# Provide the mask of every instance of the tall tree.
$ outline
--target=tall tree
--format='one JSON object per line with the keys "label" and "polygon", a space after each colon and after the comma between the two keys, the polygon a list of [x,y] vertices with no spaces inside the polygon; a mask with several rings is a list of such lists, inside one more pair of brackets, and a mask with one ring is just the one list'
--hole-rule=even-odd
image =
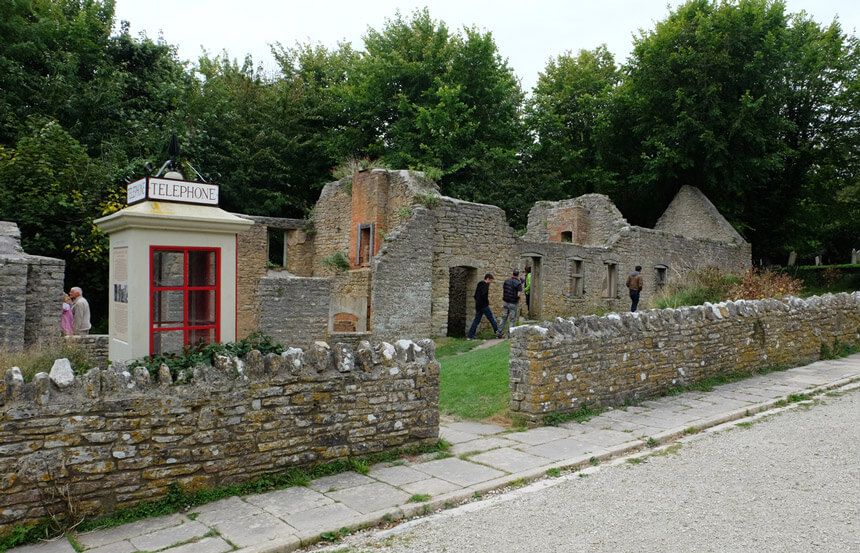
{"label": "tall tree", "polygon": [[523,95],[516,77],[499,54],[492,35],[468,28],[457,34],[452,34],[445,24],[433,20],[426,9],[414,13],[411,19],[404,19],[399,13],[379,31],[370,29],[365,37],[365,54],[358,68],[356,93],[358,124],[362,124],[367,136],[374,140],[365,149],[371,157],[380,157],[392,167],[438,170],[441,175],[440,184],[444,193],[465,199],[505,205],[511,196],[500,197],[498,191],[516,168],[518,155],[526,136],[520,117]]}
{"label": "tall tree", "polygon": [[544,199],[555,200],[608,189],[615,176],[603,161],[603,142],[609,129],[609,109],[614,91],[620,82],[621,76],[612,55],[604,45],[592,51],[582,50],[575,56],[568,52],[551,60],[539,77],[531,97],[526,103],[526,122],[536,141],[526,150],[529,179],[534,180]]}
{"label": "tall tree", "polygon": [[[857,124],[858,113],[842,106],[856,105],[856,91],[848,84],[857,77],[853,41],[842,34],[836,23],[823,28],[802,14],[790,18],[782,1],[746,0],[736,2],[689,1],[636,41],[624,85],[620,88],[613,111],[616,136],[622,136],[614,163],[621,168],[615,194],[623,210],[645,225],[652,223],[682,184],[698,185],[753,244],[756,257],[780,256],[799,227],[794,212],[809,199],[815,179],[834,167],[833,153],[844,149]],[[830,180],[830,185],[840,189],[845,183]],[[846,158],[843,152],[842,159],[853,166],[858,162]]]}

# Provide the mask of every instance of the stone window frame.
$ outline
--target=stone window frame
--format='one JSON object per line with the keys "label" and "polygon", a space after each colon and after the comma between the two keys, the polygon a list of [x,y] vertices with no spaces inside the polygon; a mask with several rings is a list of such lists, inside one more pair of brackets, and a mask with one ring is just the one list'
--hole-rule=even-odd
{"label": "stone window frame", "polygon": [[658,264],[654,266],[655,272],[655,276],[654,281],[657,288],[661,288],[667,284],[668,280],[668,266],[663,264]]}
{"label": "stone window frame", "polygon": [[585,293],[583,266],[584,259],[582,257],[568,257],[568,293],[573,297],[583,297]]}
{"label": "stone window frame", "polygon": [[[359,267],[366,265],[369,265],[370,261],[373,256],[374,244],[374,232],[375,224],[371,222],[372,223],[361,223],[357,225],[356,232],[356,242],[355,265]],[[369,236],[367,253],[368,251],[367,259],[362,259],[362,231],[367,230]]]}
{"label": "stone window frame", "polygon": [[267,265],[271,263],[276,266],[271,260],[271,255],[272,233],[280,231],[283,243],[281,261],[280,267],[286,268],[288,261],[288,237],[287,235],[288,231],[296,229],[288,229],[266,225],[267,242],[266,240],[267,248],[267,257],[266,255]]}
{"label": "stone window frame", "polygon": [[601,297],[605,299],[612,299],[618,297],[618,268],[619,264],[617,260],[604,260],[603,264],[606,270],[605,275],[605,279],[606,285],[601,292]]}

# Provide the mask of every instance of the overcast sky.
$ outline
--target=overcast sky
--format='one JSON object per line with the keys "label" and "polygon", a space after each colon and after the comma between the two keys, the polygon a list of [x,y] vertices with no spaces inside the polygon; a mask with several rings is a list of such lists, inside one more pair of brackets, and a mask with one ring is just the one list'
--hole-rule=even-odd
{"label": "overcast sky", "polygon": [[[155,40],[161,33],[168,43],[177,45],[181,60],[196,60],[204,48],[213,56],[226,49],[231,58],[243,59],[248,53],[269,72],[277,69],[268,45],[279,42],[286,46],[311,42],[333,47],[340,41],[350,42],[355,50],[363,50],[363,36],[369,26],[381,31],[386,18],[393,18],[397,9],[405,16],[428,5],[432,19],[445,22],[452,31],[474,25],[484,32],[491,31],[500,52],[521,80],[524,91],[530,91],[548,60],[568,51],[576,52],[606,44],[618,63],[624,62],[631,50],[633,37],[640,29],[651,30],[657,22],[666,18],[670,10],[684,2],[676,0],[456,0],[411,1],[396,0],[116,0],[116,21],[129,20],[133,36],[142,31]],[[860,3],[856,0],[787,0],[787,8],[792,13],[804,10],[820,23],[830,23],[837,15],[845,32],[856,35],[860,24]]]}

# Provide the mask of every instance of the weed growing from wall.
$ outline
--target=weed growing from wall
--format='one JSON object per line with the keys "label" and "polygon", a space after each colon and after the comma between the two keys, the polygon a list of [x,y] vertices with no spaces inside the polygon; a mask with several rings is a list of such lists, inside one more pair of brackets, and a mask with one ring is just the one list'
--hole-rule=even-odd
{"label": "weed growing from wall", "polygon": [[341,252],[337,252],[329,256],[325,257],[322,261],[325,266],[340,272],[346,271],[349,269],[350,265],[348,258]]}

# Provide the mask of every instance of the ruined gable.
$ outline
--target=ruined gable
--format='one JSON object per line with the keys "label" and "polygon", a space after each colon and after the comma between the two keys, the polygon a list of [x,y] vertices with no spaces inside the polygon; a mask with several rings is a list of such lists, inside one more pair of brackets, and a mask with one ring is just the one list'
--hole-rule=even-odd
{"label": "ruined gable", "polygon": [[685,185],[679,191],[655,226],[655,230],[681,235],[691,238],[706,239],[738,244],[743,244],[744,240],[740,235],[719,212],[710,200],[696,187]]}
{"label": "ruined gable", "polygon": [[538,201],[529,213],[528,228],[524,239],[536,242],[562,242],[583,245],[605,245],[616,237],[620,229],[628,226],[627,221],[608,197],[601,194],[587,194],[576,198],[556,202]]}

